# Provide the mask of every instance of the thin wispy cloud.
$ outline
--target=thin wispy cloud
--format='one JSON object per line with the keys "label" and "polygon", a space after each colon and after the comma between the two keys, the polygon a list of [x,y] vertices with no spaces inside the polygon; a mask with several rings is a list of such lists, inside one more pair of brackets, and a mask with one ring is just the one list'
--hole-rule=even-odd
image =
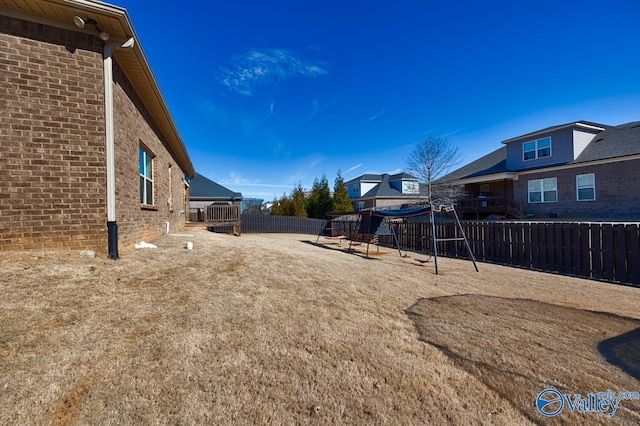
{"label": "thin wispy cloud", "polygon": [[215,122],[225,124],[229,122],[229,113],[224,109],[216,105],[212,100],[208,99],[201,99],[197,102],[196,106],[200,111],[205,118],[208,123]]}
{"label": "thin wispy cloud", "polygon": [[440,136],[444,138],[445,137],[451,136],[460,132],[460,129],[456,129],[456,130],[450,132],[442,135]]}
{"label": "thin wispy cloud", "polygon": [[403,173],[404,170],[401,168],[397,168],[385,172],[386,174],[393,175],[401,173]]}
{"label": "thin wispy cloud", "polygon": [[295,51],[284,49],[256,49],[240,55],[235,56],[228,67],[222,67],[220,71],[219,82],[230,90],[250,97],[257,88],[273,85],[297,77],[306,77],[311,78],[328,74],[324,63],[307,59]]}
{"label": "thin wispy cloud", "polygon": [[351,167],[344,172],[345,175],[363,166],[363,163],[359,163]]}
{"label": "thin wispy cloud", "polygon": [[370,122],[375,120],[384,114],[386,112],[384,109],[369,117],[367,121]]}
{"label": "thin wispy cloud", "polygon": [[232,182],[228,182],[222,181],[221,184],[228,185],[242,186],[253,187],[277,188],[291,188],[294,186],[291,184],[279,184],[257,183],[252,183],[244,182],[240,183]]}
{"label": "thin wispy cloud", "polygon": [[[462,130],[458,129],[457,129],[447,133],[439,135],[436,135],[436,137],[440,137],[444,138],[458,133]],[[430,130],[423,132],[422,135],[425,136],[435,131],[435,129],[430,129]]]}
{"label": "thin wispy cloud", "polygon": [[219,181],[220,184],[225,185],[234,186],[251,187],[274,188],[289,188],[292,186],[279,183],[265,183],[258,179],[249,179],[242,177],[239,173],[235,172],[230,172],[228,177],[223,179]]}
{"label": "thin wispy cloud", "polygon": [[338,102],[339,102],[340,98],[339,97],[331,100],[325,103],[321,103],[321,102],[317,100],[312,100],[311,105],[310,112],[304,117],[302,121],[296,123],[294,127],[298,127],[308,123],[312,120],[317,116],[330,108]]}

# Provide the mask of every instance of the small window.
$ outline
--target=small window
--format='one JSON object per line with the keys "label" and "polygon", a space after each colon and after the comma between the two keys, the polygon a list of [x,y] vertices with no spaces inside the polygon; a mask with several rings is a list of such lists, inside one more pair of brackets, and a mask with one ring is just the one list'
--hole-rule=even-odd
{"label": "small window", "polygon": [[548,179],[544,179],[532,180],[528,182],[528,197],[529,203],[538,203],[557,202],[557,178],[550,178]]}
{"label": "small window", "polygon": [[365,205],[364,201],[360,201],[356,202],[355,210],[358,211],[362,211],[364,209]]}
{"label": "small window", "polygon": [[591,173],[592,174],[584,174],[576,176],[576,183],[577,201],[595,201],[595,174]]}
{"label": "small window", "polygon": [[535,159],[536,157],[536,143],[534,142],[528,142],[524,144],[523,145],[523,157],[525,161]]}
{"label": "small window", "polygon": [[151,206],[154,202],[153,193],[153,156],[141,146],[139,149],[139,163],[140,185],[140,204]]}
{"label": "small window", "polygon": [[523,160],[525,161],[548,157],[552,156],[551,155],[551,137],[548,137],[523,143]]}
{"label": "small window", "polygon": [[403,191],[401,192],[408,194],[419,194],[419,183],[415,181],[404,181],[402,182],[403,186]]}

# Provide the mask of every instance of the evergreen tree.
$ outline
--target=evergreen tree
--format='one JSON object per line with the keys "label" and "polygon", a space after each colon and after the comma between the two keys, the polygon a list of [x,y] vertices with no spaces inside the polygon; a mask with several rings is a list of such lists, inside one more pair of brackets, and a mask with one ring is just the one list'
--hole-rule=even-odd
{"label": "evergreen tree", "polygon": [[303,217],[308,217],[307,213],[306,198],[302,187],[300,181],[294,189],[292,195],[291,207],[291,211],[290,216]]}
{"label": "evergreen tree", "polygon": [[279,202],[279,200],[275,198],[275,195],[274,197],[271,208],[270,209],[270,214],[273,215],[281,215],[281,210]]}
{"label": "evergreen tree", "polygon": [[340,170],[338,170],[334,186],[334,189],[332,210],[336,212],[342,212],[346,213],[353,212],[354,208],[353,203],[348,194],[347,188]]}
{"label": "evergreen tree", "polygon": [[332,203],[331,194],[326,176],[324,174],[321,179],[315,179],[313,185],[307,204],[307,212],[309,217],[323,219],[327,212],[331,211],[332,207]]}
{"label": "evergreen tree", "polygon": [[288,216],[293,216],[293,203],[290,197],[285,194],[278,200],[274,200],[273,204],[271,208],[271,215]]}

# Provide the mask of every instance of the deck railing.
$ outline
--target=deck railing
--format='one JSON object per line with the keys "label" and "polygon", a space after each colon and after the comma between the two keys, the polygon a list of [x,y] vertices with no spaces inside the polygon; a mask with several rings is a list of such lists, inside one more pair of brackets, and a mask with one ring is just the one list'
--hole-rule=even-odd
{"label": "deck railing", "polygon": [[212,205],[199,208],[189,208],[188,224],[206,226],[211,228],[220,227],[233,227],[233,232],[239,234],[241,221],[240,206],[238,205]]}
{"label": "deck railing", "polygon": [[501,196],[488,196],[486,197],[470,197],[458,199],[456,203],[456,210],[461,214],[469,213],[484,214],[501,214],[510,217],[520,219],[524,217],[524,207],[522,202],[519,202],[509,197]]}

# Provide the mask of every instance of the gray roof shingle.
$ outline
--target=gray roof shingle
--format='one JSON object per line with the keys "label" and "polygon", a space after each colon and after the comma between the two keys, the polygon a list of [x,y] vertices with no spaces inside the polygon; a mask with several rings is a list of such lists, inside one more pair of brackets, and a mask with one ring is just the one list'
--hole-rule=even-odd
{"label": "gray roof shingle", "polygon": [[592,141],[576,159],[573,163],[578,163],[583,162],[622,157],[640,153],[640,121],[638,121],[616,126],[610,127],[596,135]]}
{"label": "gray roof shingle", "polygon": [[[640,121],[613,126],[581,121],[581,123],[606,129],[597,134],[576,159],[563,164],[575,164],[606,159],[618,158],[636,154],[640,154]],[[506,145],[450,173],[441,179],[445,181],[490,175],[499,173],[524,171],[523,169],[509,170],[506,165],[506,157],[507,153]],[[573,123],[555,126],[505,141],[504,143],[521,139],[536,134],[563,128]],[[538,169],[536,168],[526,169],[527,170]],[[542,169],[550,166],[540,167]]]}
{"label": "gray roof shingle", "polygon": [[406,180],[419,180],[416,177],[406,173],[391,175],[388,174],[376,175],[380,177],[380,183],[359,198],[414,198],[425,194],[411,194],[403,193],[391,185],[391,181],[395,181],[403,179]]}
{"label": "gray roof shingle", "polygon": [[242,193],[232,191],[196,172],[196,176],[190,183],[189,198],[193,200],[238,200],[242,199]]}

